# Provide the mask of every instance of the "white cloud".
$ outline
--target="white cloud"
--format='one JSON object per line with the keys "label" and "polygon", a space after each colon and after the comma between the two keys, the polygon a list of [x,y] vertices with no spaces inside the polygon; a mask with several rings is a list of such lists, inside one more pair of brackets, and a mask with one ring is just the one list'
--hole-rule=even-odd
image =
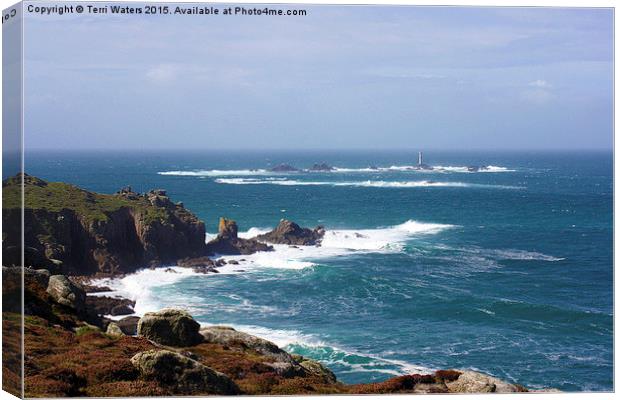
{"label": "white cloud", "polygon": [[550,88],[551,86],[547,81],[540,79],[533,81],[528,83],[528,86],[540,88]]}
{"label": "white cloud", "polygon": [[165,83],[173,81],[179,76],[180,69],[177,65],[171,64],[161,64],[156,66],[149,69],[146,73],[146,78],[154,82],[161,83]]}

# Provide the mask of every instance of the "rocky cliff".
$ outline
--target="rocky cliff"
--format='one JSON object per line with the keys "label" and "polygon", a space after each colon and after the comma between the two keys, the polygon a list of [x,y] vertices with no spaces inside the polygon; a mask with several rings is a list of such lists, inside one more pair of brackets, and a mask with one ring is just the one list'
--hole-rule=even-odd
{"label": "rocky cliff", "polygon": [[[131,272],[141,268],[173,263],[182,258],[204,256],[206,252],[204,223],[180,204],[173,203],[163,190],[156,190],[143,194],[134,193],[130,188],[126,188],[113,195],[93,193],[65,183],[47,182],[32,176],[24,175],[24,215],[26,264],[50,269],[62,273],[85,275],[98,273],[113,274]],[[3,181],[3,249],[5,257],[4,265],[19,264],[19,231],[21,210],[20,191],[21,175]]]}

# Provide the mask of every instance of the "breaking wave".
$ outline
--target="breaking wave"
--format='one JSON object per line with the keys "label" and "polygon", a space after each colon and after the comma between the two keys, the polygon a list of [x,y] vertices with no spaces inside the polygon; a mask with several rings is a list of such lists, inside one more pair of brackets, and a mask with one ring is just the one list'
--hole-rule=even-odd
{"label": "breaking wave", "polygon": [[330,171],[314,171],[306,169],[290,172],[272,171],[268,169],[241,169],[223,170],[219,169],[203,170],[196,170],[184,171],[180,170],[164,171],[158,172],[159,175],[172,176],[216,177],[221,176],[267,176],[299,174],[306,173],[310,174],[321,173],[373,173],[396,172],[405,172],[409,171],[414,172],[437,173],[485,173],[514,172],[515,169],[491,165],[478,167],[477,169],[473,170],[466,166],[433,166],[431,170],[420,169],[415,165],[394,165],[387,167],[369,167],[355,168],[335,167]]}
{"label": "breaking wave", "polygon": [[[429,223],[409,220],[401,224],[383,228],[354,230],[350,229],[336,230],[327,230],[320,247],[310,246],[297,247],[285,245],[274,245],[275,252],[259,252],[251,255],[229,256],[225,258],[237,261],[239,265],[226,265],[219,270],[225,273],[231,273],[238,269],[249,270],[266,268],[287,269],[302,269],[312,267],[323,259],[348,255],[354,253],[393,253],[402,251],[407,241],[418,236],[437,234],[442,231],[456,227],[454,225]],[[244,238],[253,237],[260,233],[264,233],[270,229],[251,228],[248,232],[240,233],[239,236]]]}
{"label": "breaking wave", "polygon": [[431,369],[399,360],[388,358],[381,355],[362,353],[345,349],[337,344],[327,343],[319,337],[295,330],[273,329],[252,325],[242,325],[232,324],[233,328],[271,341],[288,352],[301,355],[319,361],[337,373],[339,377],[351,373],[379,373],[397,376],[400,375],[418,373],[422,374],[431,373]]}
{"label": "breaking wave", "polygon": [[159,175],[172,176],[183,176],[204,177],[227,176],[241,176],[264,175],[272,175],[276,174],[276,173],[263,169],[249,169],[245,170],[207,170],[185,171],[168,171],[158,172]]}
{"label": "breaking wave", "polygon": [[446,182],[426,180],[414,181],[374,181],[370,180],[364,181],[309,181],[280,178],[267,178],[263,179],[253,178],[221,178],[214,181],[217,183],[223,184],[244,185],[268,185],[291,186],[324,186],[347,187],[397,188],[443,187],[483,188],[510,189],[524,189],[519,186],[481,184],[462,182]]}

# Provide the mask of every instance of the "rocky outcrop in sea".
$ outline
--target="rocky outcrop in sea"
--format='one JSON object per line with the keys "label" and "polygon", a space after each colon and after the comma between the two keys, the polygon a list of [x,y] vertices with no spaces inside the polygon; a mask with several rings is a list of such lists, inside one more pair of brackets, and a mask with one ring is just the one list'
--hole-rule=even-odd
{"label": "rocky outcrop in sea", "polygon": [[220,218],[218,233],[216,238],[207,243],[207,250],[208,254],[231,255],[245,255],[252,254],[259,251],[273,251],[273,247],[254,239],[245,239],[238,237],[238,229],[237,224],[234,220],[230,220],[225,218]]}
{"label": "rocky outcrop in sea", "polygon": [[303,228],[291,221],[284,219],[282,219],[274,230],[256,237],[257,240],[277,244],[299,245],[306,246],[312,246],[319,245],[325,234],[325,227],[319,226],[313,229]]}

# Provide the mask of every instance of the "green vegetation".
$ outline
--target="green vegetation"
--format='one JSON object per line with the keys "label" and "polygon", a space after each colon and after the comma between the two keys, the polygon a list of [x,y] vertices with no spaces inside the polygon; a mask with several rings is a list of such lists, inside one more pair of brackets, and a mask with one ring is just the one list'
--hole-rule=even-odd
{"label": "green vegetation", "polygon": [[[165,208],[153,206],[143,195],[134,200],[115,195],[100,194],[87,191],[66,183],[44,181],[38,178],[26,175],[24,181],[24,205],[26,209],[59,212],[65,209],[73,210],[79,216],[88,222],[107,221],[110,214],[124,208],[131,209],[144,216],[144,222],[149,223],[157,220],[166,221],[167,215]],[[3,201],[5,209],[21,208],[21,190],[18,176],[3,181]]]}

